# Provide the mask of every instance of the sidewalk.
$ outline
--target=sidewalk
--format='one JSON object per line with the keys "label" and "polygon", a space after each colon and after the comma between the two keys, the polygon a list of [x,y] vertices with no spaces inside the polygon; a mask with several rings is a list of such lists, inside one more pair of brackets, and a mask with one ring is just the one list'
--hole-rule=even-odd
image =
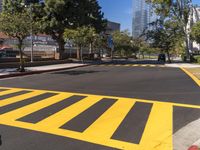
{"label": "sidewalk", "polygon": [[182,67],[183,68],[196,68],[200,67],[200,64],[196,64],[186,63],[173,63],[171,64],[165,64],[166,67],[178,68]]}
{"label": "sidewalk", "polygon": [[67,69],[71,69],[80,67],[89,66],[89,64],[75,63],[66,63],[68,64],[64,64],[50,65],[34,67],[26,67],[26,72],[22,72],[22,73],[16,71],[16,68],[10,68],[4,69],[0,69],[0,79],[5,78],[19,76],[25,75],[29,75],[34,74],[47,72],[56,71]]}

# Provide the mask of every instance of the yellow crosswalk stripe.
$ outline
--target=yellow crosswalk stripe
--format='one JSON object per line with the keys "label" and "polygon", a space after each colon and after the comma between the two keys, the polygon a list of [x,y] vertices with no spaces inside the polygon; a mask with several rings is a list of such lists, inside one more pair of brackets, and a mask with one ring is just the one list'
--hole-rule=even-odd
{"label": "yellow crosswalk stripe", "polygon": [[5,118],[3,119],[9,118],[9,120],[16,120],[32,113],[42,109],[56,103],[65,99],[73,95],[74,94],[62,93],[57,95],[56,95],[46,99],[40,101],[26,106],[13,111],[7,113],[3,115],[2,114],[0,118]]}
{"label": "yellow crosswalk stripe", "polygon": [[147,67],[149,65],[139,65],[142,67]]}
{"label": "yellow crosswalk stripe", "polygon": [[99,66],[114,66],[118,67],[122,66],[127,67],[159,67],[164,68],[167,66],[163,65],[159,65],[145,64],[102,64],[100,65],[96,65]]}
{"label": "yellow crosswalk stripe", "polygon": [[131,64],[127,64],[123,66],[129,67],[133,65]]}
{"label": "yellow crosswalk stripe", "polygon": [[[162,103],[159,104],[155,103],[150,114],[146,127],[141,140],[140,144],[143,150],[155,149],[156,150],[172,150],[172,141],[173,129],[172,125],[173,117],[172,119],[173,111],[173,106],[169,104]],[[155,147],[156,144],[156,149]]]}
{"label": "yellow crosswalk stripe", "polygon": [[138,67],[140,65],[134,64],[136,65],[132,65],[132,67]]}
{"label": "yellow crosswalk stripe", "polygon": [[[200,109],[200,105],[181,104],[168,102],[154,101],[138,99],[127,98],[107,96],[95,95],[76,93],[61,92],[40,90],[10,88],[7,92],[5,91],[0,92],[0,94],[4,95],[18,91],[27,90],[32,91],[32,92],[9,98],[0,101],[0,107],[8,105],[16,102],[25,100],[32,97],[45,93],[53,93],[58,94],[39,101],[16,109],[1,115],[0,116],[0,124],[12,126],[47,133],[53,134],[93,143],[111,147],[119,149],[130,150],[172,150],[173,148],[172,140],[173,130],[173,107],[183,107]],[[133,107],[136,102],[148,103],[153,105],[148,119],[141,139],[139,144],[136,144],[128,142],[112,139],[111,138],[130,111]],[[105,98],[109,100],[110,99],[116,99],[116,102],[109,108],[95,121],[83,132],[79,132],[70,130],[62,129],[60,127],[94,105],[95,104]],[[26,116],[64,100],[74,95],[87,97],[71,105],[48,117],[44,119],[37,123],[31,123],[20,121],[18,119]]]}
{"label": "yellow crosswalk stripe", "polygon": [[10,89],[0,92],[0,96],[2,96],[13,93],[22,91],[22,89]]}
{"label": "yellow crosswalk stripe", "polygon": [[156,67],[156,65],[149,65],[149,67]]}
{"label": "yellow crosswalk stripe", "polygon": [[53,115],[37,123],[38,126],[42,126],[46,128],[58,128],[60,127],[78,115],[102,99],[102,97],[96,96],[90,96],[74,104],[69,107],[68,107]]}
{"label": "yellow crosswalk stripe", "polygon": [[130,110],[133,106],[135,102],[136,101],[132,100],[118,99],[116,103],[110,108],[100,117],[87,129],[85,130],[83,134],[86,136],[91,136],[94,138],[101,138],[102,140],[109,139],[110,139],[113,134],[118,127],[126,116]]}
{"label": "yellow crosswalk stripe", "polygon": [[0,101],[0,107],[1,107],[14,103],[25,100],[32,97],[40,95],[46,93],[42,91],[33,91],[29,93],[28,93],[13,97],[5,99]]}

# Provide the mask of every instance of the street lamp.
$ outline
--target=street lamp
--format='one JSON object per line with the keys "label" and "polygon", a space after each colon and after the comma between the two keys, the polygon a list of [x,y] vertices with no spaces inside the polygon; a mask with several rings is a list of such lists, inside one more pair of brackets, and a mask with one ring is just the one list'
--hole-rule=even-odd
{"label": "street lamp", "polygon": [[32,6],[30,3],[30,11],[31,25],[31,62],[33,62],[33,26],[32,22],[33,22],[32,10]]}
{"label": "street lamp", "polygon": [[[33,23],[32,25],[33,20],[32,9],[32,4],[29,4],[30,8],[30,17],[31,21],[31,25],[30,29],[31,27],[30,31],[31,43],[31,62],[33,62]],[[27,7],[29,6],[24,3],[21,3],[22,6]]]}

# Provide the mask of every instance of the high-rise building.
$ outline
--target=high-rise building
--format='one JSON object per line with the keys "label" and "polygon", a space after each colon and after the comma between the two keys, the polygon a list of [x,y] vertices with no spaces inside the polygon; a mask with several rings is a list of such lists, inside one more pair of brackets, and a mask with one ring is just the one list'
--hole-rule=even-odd
{"label": "high-rise building", "polygon": [[153,14],[152,10],[151,5],[146,3],[145,0],[133,0],[133,12],[132,29],[132,34],[134,38],[136,38],[140,36],[147,27],[148,29],[149,23],[153,22],[156,18],[156,16],[157,15]]}

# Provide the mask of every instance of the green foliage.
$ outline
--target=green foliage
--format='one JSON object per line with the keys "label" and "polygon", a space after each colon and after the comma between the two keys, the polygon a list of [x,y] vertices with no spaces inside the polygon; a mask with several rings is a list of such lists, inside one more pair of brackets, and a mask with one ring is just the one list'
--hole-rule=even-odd
{"label": "green foliage", "polygon": [[132,54],[133,53],[132,49],[133,51],[132,43],[130,42],[132,42],[129,32],[126,30],[121,32],[119,31],[117,31],[112,34],[113,38],[114,48],[115,51],[118,55],[125,56]]}
{"label": "green foliage", "polygon": [[92,46],[95,42],[95,38],[96,40],[97,38],[98,37],[94,28],[90,27],[82,26],[84,27],[79,27],[76,29],[65,29],[64,35],[65,41],[69,40],[73,42],[77,47],[78,48],[77,51],[77,59],[80,59],[80,51],[82,47],[89,47],[90,43]]}
{"label": "green foliage", "polygon": [[199,45],[200,43],[200,21],[196,23],[192,28],[191,34],[191,38],[197,42]]}
{"label": "green foliage", "polygon": [[25,11],[21,12],[23,13],[13,13],[15,14],[7,13],[1,13],[0,18],[0,23],[1,21],[0,27],[0,31],[4,33],[10,37],[16,38],[20,40],[22,40],[26,38],[26,37],[30,35],[30,28],[32,24],[29,14]]}
{"label": "green foliage", "polygon": [[9,13],[16,12],[21,12],[26,8],[22,5],[26,3],[25,2],[24,0],[14,0],[16,1],[12,0],[3,0],[3,11],[6,12],[11,12]]}
{"label": "green foliage", "polygon": [[23,54],[22,49],[23,41],[26,37],[30,35],[30,30],[32,23],[30,19],[30,18],[29,14],[25,11],[21,12],[19,12],[13,13],[5,12],[0,14],[0,31],[9,36],[9,37],[16,38],[18,41],[18,46],[20,53],[20,71],[24,71],[24,67]]}
{"label": "green foliage", "polygon": [[189,53],[188,36],[188,32],[187,28],[189,16],[192,7],[191,6],[191,0],[152,0],[146,0],[153,5],[156,13],[160,15],[161,20],[165,21],[168,20],[176,20],[178,23],[179,29],[181,29],[180,34],[184,39],[186,47],[185,48],[185,53],[189,58]]}
{"label": "green foliage", "polygon": [[163,22],[162,21],[161,24],[157,24],[153,29],[148,31],[147,34],[147,38],[151,43],[152,47],[161,49],[161,50],[166,52],[168,54],[168,58],[169,62],[171,62],[170,57],[170,51],[171,53],[175,52],[177,45],[183,41],[183,33],[181,32],[182,30],[183,29],[179,28],[179,22],[176,20],[167,20]]}
{"label": "green foliage", "polygon": [[44,11],[46,15],[43,16],[42,21],[42,26],[45,33],[52,35],[52,38],[58,42],[59,46],[59,50],[62,51],[64,48],[65,41],[64,40],[63,35],[66,28],[71,29],[75,29],[84,26],[88,25],[89,26],[94,27],[97,32],[100,32],[105,29],[106,22],[103,18],[103,14],[100,9],[101,9],[99,5],[98,4],[97,0],[50,0],[46,0],[45,3]]}
{"label": "green foliage", "polygon": [[199,64],[200,64],[200,56],[198,55],[196,56],[194,56],[195,61]]}
{"label": "green foliage", "polygon": [[84,27],[79,27],[76,29],[65,29],[64,36],[65,39],[68,40],[72,40],[74,44],[81,47],[86,46],[87,46],[91,43],[92,43],[95,38],[96,34],[95,29],[91,27],[82,26]]}

